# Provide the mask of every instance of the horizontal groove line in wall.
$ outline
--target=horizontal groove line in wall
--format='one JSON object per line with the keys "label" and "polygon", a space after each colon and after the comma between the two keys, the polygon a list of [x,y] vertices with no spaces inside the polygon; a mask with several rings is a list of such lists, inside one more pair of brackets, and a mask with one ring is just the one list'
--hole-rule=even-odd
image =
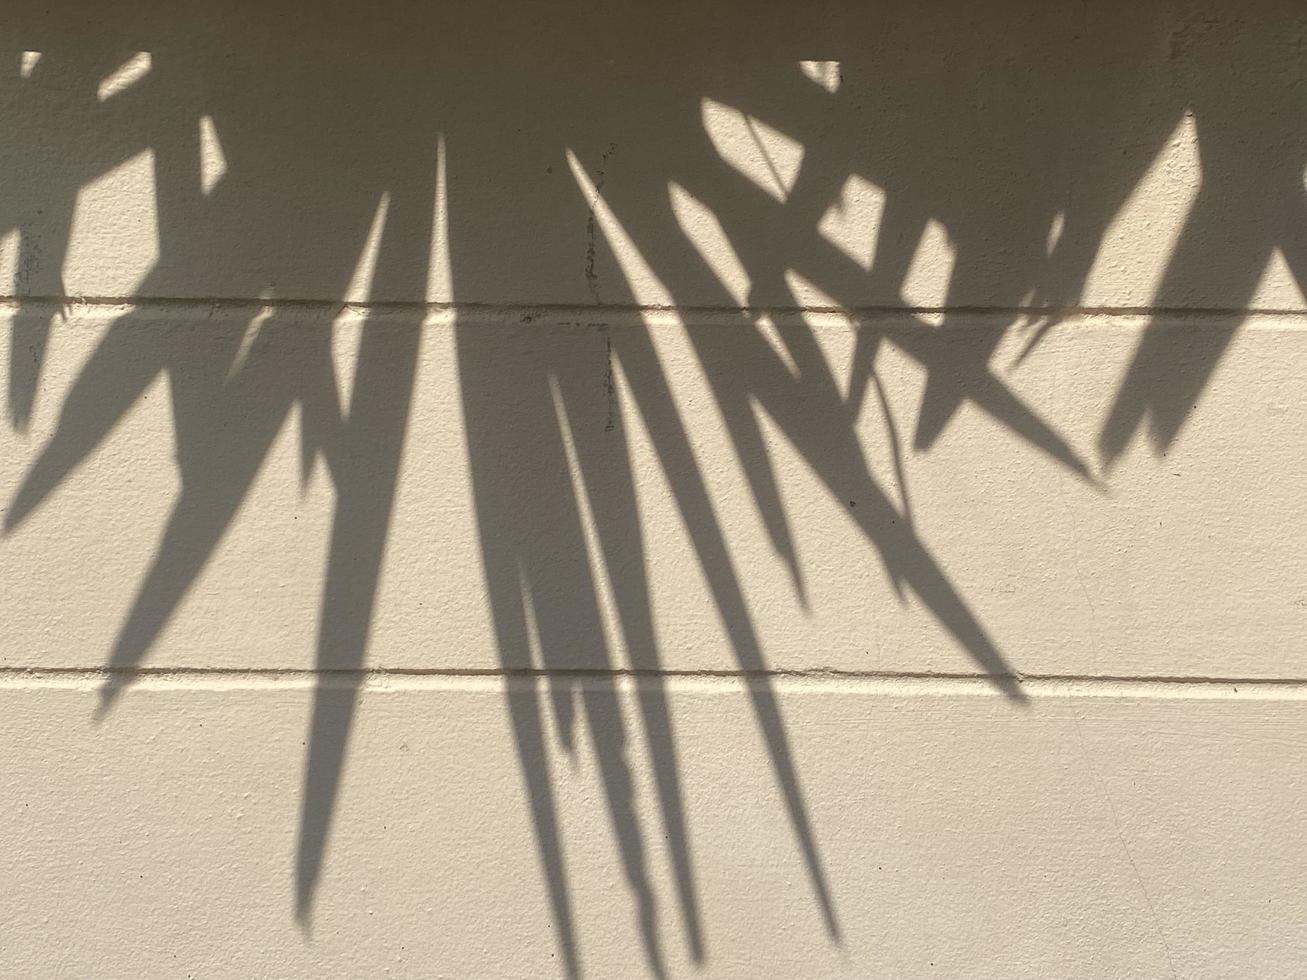
{"label": "horizontal groove line in wall", "polygon": [[1074,318],[1081,321],[1152,318],[1197,322],[1232,319],[1294,321],[1307,325],[1307,308],[1097,307],[1006,307],[984,306],[929,307],[791,307],[739,308],[692,306],[666,306],[384,302],[361,303],[314,299],[75,297],[28,297],[0,296],[0,316],[20,313],[77,315],[131,310],[162,315],[184,313],[202,319],[225,314],[257,315],[264,312],[291,311],[328,320],[341,316],[399,318],[419,313],[430,326],[449,325],[460,317],[519,324],[578,323],[584,325],[620,325],[624,322],[694,321],[695,325],[736,324],[764,314],[783,322],[807,318],[891,323],[944,314],[959,314],[981,318]]}
{"label": "horizontal groove line in wall", "polygon": [[[479,671],[431,671],[385,670],[315,672],[311,670],[153,669],[123,672],[84,668],[41,669],[1,668],[0,690],[47,689],[93,690],[105,686],[145,690],[306,690],[319,686],[380,692],[486,690],[556,681],[634,689],[658,686],[673,690],[730,690],[765,684],[783,692],[844,692],[899,696],[922,695],[1006,697],[994,677],[975,675],[809,671],[754,673],[711,672]],[[1307,700],[1307,679],[1046,676],[1017,678],[1021,690],[1030,700],[1085,697],[1249,700]]]}

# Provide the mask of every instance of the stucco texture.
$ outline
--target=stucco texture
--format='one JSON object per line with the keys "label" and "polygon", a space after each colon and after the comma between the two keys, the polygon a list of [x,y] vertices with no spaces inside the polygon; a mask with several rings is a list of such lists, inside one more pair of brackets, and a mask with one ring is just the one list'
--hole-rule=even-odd
{"label": "stucco texture", "polygon": [[720,2],[138,3],[17,4],[0,14],[0,520],[0,975],[18,977],[1288,977],[1307,963],[1307,452],[1307,10],[1292,2]]}

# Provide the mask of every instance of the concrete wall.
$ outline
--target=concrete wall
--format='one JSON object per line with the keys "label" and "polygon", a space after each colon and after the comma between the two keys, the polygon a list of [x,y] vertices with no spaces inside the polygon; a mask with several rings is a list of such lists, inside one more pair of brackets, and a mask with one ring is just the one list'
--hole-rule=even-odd
{"label": "concrete wall", "polygon": [[1298,975],[1307,956],[1307,641],[1307,190],[1307,12],[1295,3],[642,2],[153,3],[7,9],[0,89],[0,257],[7,419],[0,437],[0,788],[0,971],[6,976],[1268,977]]}

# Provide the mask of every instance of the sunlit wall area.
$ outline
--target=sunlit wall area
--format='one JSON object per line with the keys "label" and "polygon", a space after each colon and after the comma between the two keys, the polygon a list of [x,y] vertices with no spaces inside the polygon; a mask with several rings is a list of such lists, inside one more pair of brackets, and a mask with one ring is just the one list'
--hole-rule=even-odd
{"label": "sunlit wall area", "polygon": [[1307,712],[1307,11],[1290,2],[817,3],[146,3],[27,5],[0,14],[0,594],[1,974],[7,976],[892,977],[1291,977],[1307,954],[1307,776],[1300,759]]}

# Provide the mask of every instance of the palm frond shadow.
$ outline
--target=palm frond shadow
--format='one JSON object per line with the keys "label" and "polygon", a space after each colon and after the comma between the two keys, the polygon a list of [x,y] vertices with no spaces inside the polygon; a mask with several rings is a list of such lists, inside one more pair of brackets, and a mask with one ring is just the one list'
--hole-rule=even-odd
{"label": "palm frond shadow", "polygon": [[[10,341],[9,420],[20,430],[40,411],[41,376],[64,287],[78,191],[143,151],[153,154],[159,258],[136,292],[141,298],[269,299],[269,307],[221,303],[206,324],[176,323],[146,304],[123,313],[107,331],[58,410],[58,423],[3,514],[11,535],[91,456],[160,376],[169,382],[181,490],[110,652],[100,714],[126,689],[211,558],[288,419],[299,416],[305,471],[322,459],[336,493],[314,663],[326,678],[313,700],[295,870],[294,913],[307,924],[318,892],[362,680],[416,385],[434,260],[448,260],[457,315],[453,330],[477,528],[500,665],[511,677],[506,704],[562,955],[572,976],[583,970],[549,759],[551,730],[567,751],[587,731],[650,971],[667,972],[649,841],[636,804],[633,743],[646,743],[687,951],[695,963],[709,957],[664,655],[657,632],[632,462],[633,426],[647,435],[721,622],[728,669],[741,672],[823,929],[841,941],[837,902],[743,578],[648,325],[604,311],[642,307],[648,287],[621,257],[633,251],[680,315],[770,543],[805,602],[805,573],[758,416],[764,412],[854,521],[900,597],[912,596],[1015,704],[1024,701],[1018,674],[924,542],[906,497],[908,459],[876,368],[886,344],[920,364],[928,377],[910,445],[929,452],[965,404],[989,416],[1021,443],[1096,489],[1095,465],[1013,391],[990,361],[1032,302],[1048,312],[1020,357],[1033,356],[1062,311],[1080,306],[1109,226],[1187,113],[1195,122],[1204,180],[1152,305],[1240,310],[1250,302],[1273,249],[1305,284],[1302,95],[1283,81],[1300,15],[1266,2],[1240,18],[1110,5],[1089,15],[1054,6],[1021,22],[946,0],[928,17],[915,4],[713,5],[712,11],[615,6],[600,13],[561,1],[534,9],[447,5],[438,10],[225,9],[113,21],[104,13],[67,44],[3,78],[0,231],[17,235],[19,272]],[[1115,461],[1147,417],[1159,453],[1176,440],[1242,318],[1236,312],[1200,338],[1160,316],[1147,328],[1098,439],[1101,464]],[[802,147],[794,172],[754,183],[726,162],[704,125],[706,99]],[[377,237],[351,391],[337,390],[331,332],[300,300],[346,301],[371,228]],[[845,309],[858,330],[852,379],[843,391],[801,317],[796,275]],[[880,189],[885,204],[861,265],[823,236],[819,225],[853,178]],[[939,324],[909,309],[908,270],[932,222],[945,228],[956,255]],[[673,202],[679,192],[707,208],[748,281],[743,301],[687,232]],[[487,325],[477,304],[576,304],[578,295],[596,300],[594,315],[541,339],[533,323]],[[855,424],[870,388],[885,419],[901,501],[874,474]],[[96,94],[127,52],[151,50],[151,74],[119,95]],[[201,120],[220,134],[227,173],[212,191],[202,189]],[[621,668],[639,674],[633,719],[604,675]],[[733,330],[695,329],[692,309],[739,311]],[[837,83],[819,84],[798,66],[818,52],[838,67]],[[588,230],[586,254],[554,251],[561,225]],[[448,214],[448,257],[435,256],[432,214]],[[619,638],[604,635],[603,594],[612,594]],[[32,36],[72,29],[48,11]],[[587,522],[598,541],[598,563],[587,552]],[[760,330],[776,322],[783,354]],[[628,400],[612,397],[615,365]]]}

